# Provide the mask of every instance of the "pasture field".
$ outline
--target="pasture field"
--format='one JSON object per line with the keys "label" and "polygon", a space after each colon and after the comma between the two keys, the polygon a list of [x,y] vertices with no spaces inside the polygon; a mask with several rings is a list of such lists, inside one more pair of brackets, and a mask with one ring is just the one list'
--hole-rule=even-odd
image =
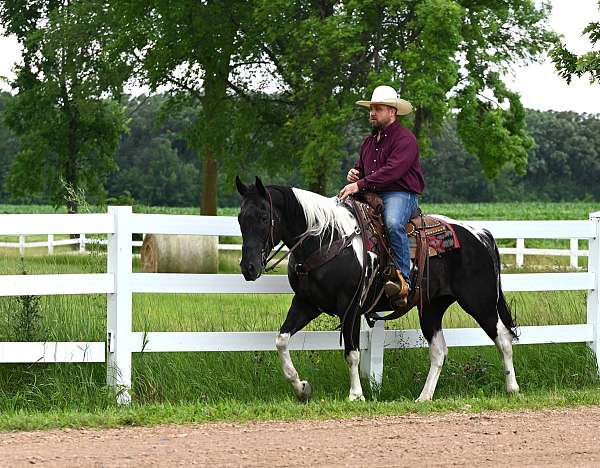
{"label": "pasture field", "polygon": [[[590,212],[600,211],[600,204],[595,202],[521,202],[519,203],[453,203],[439,204],[422,203],[421,207],[424,213],[433,214],[441,214],[459,220],[546,220],[587,219]],[[67,213],[64,207],[55,208],[49,205],[14,205],[0,204],[0,214]],[[156,207],[136,205],[133,211],[139,213],[199,215],[199,209],[195,207]],[[545,248],[568,249],[570,242],[566,239],[562,240],[542,239],[527,239],[526,246],[530,248]],[[568,257],[556,257],[548,261],[528,255],[525,259],[525,265],[547,265],[551,267],[561,267],[570,265]],[[228,208],[219,208],[218,214],[225,216],[237,216],[239,210],[238,206]],[[81,209],[87,212],[106,212],[106,206],[86,206]],[[497,242],[502,247],[515,247],[517,242],[513,239],[502,239]],[[221,236],[220,243],[241,243],[241,238]],[[48,236],[33,235],[26,238],[27,242],[46,241]],[[18,238],[14,236],[0,236],[0,242],[18,242]],[[70,246],[55,247],[55,252],[70,252]],[[48,249],[44,248],[32,249],[28,248],[28,252],[44,253]],[[588,249],[587,241],[580,240],[579,249]],[[6,254],[18,255],[18,250],[7,249]],[[587,263],[585,258],[580,258],[580,266],[585,267]],[[510,256],[506,262],[514,264],[514,256]],[[56,235],[55,240],[67,238],[67,236]]]}
{"label": "pasture field", "polygon": [[[421,203],[422,210],[428,214],[442,214],[452,218],[466,220],[538,220],[549,219],[553,220],[568,219],[587,219],[589,213],[600,210],[600,203],[591,201],[589,202],[534,202],[498,203]],[[0,214],[19,214],[66,213],[66,209],[62,207],[55,208],[49,205],[20,205],[0,204]],[[134,205],[134,212],[161,214],[177,214],[198,215],[200,210],[196,207],[158,207],[139,205]],[[234,216],[239,212],[239,207],[219,208],[219,215]],[[88,212],[106,212],[106,206],[86,206]]]}
{"label": "pasture field", "polygon": [[[347,403],[348,373],[341,351],[291,352],[300,376],[313,384],[313,400],[305,406],[296,402],[290,387],[283,377],[276,352],[208,353],[139,353],[133,357],[133,404],[126,408],[118,407],[111,392],[105,385],[105,364],[0,364],[0,430],[77,426],[105,426],[224,420],[327,418],[456,410],[511,409],[600,404],[600,385],[593,356],[584,344],[515,346],[515,367],[522,393],[518,398],[505,396],[503,370],[495,347],[451,348],[440,378],[434,403],[414,404],[426,378],[429,362],[428,349],[386,350],[383,385],[374,391],[363,381],[367,402]],[[133,331],[276,331],[284,320],[291,295],[249,295],[135,294],[133,300]],[[78,296],[0,297],[0,341],[104,341],[106,330],[106,295]],[[566,324],[586,322],[585,292],[558,292],[554,293],[507,293],[519,325]],[[106,272],[106,258],[97,250],[85,255],[28,255],[22,260],[12,251],[0,250],[0,274],[71,273]],[[593,204],[575,204],[562,212],[558,204],[550,210],[536,212],[533,204],[511,218],[508,205],[495,204],[495,214],[475,215],[476,210],[452,205],[435,210],[456,218],[471,219],[525,219],[525,211],[534,219],[585,219]],[[453,306],[444,319],[445,328],[477,326],[458,306]],[[237,273],[237,252],[221,255],[220,270],[225,273]],[[418,328],[417,312],[413,311],[406,316],[391,323],[391,328]],[[307,328],[313,330],[334,330],[338,322],[325,314]],[[547,258],[543,262],[551,269],[564,269],[563,259]],[[134,269],[139,272],[139,263],[136,259]]]}

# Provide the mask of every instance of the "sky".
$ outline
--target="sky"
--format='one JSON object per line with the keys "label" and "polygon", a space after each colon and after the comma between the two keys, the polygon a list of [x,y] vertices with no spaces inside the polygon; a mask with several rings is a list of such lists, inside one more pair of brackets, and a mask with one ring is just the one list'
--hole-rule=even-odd
{"label": "sky", "polygon": [[[542,63],[516,68],[512,74],[506,77],[509,88],[520,93],[524,106],[532,109],[564,111],[572,110],[581,113],[600,113],[600,84],[590,84],[587,78],[574,78],[569,86],[558,76],[550,60],[546,59]],[[600,21],[600,16],[597,0],[552,0],[553,11],[548,23],[552,29],[562,35],[567,46],[572,52],[580,54],[592,49],[590,42],[582,33],[583,28],[591,21]],[[15,39],[11,37],[0,37],[0,76],[12,76],[11,70],[15,62],[20,59],[20,49]],[[0,89],[9,90],[6,84],[0,83]],[[136,94],[137,90],[131,90]]]}

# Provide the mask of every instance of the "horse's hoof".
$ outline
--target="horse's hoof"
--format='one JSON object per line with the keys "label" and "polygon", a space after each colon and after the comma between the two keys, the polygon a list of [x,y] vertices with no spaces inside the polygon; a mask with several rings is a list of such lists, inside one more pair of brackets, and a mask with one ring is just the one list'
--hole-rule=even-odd
{"label": "horse's hoof", "polygon": [[432,401],[432,398],[429,396],[420,395],[415,401],[417,403],[429,402]]}
{"label": "horse's hoof", "polygon": [[312,394],[312,388],[308,381],[301,381],[301,392],[297,396],[300,402],[306,403],[311,400],[310,399]]}
{"label": "horse's hoof", "polygon": [[360,394],[361,395],[350,394],[349,397],[349,401],[365,401],[365,399],[364,395]]}

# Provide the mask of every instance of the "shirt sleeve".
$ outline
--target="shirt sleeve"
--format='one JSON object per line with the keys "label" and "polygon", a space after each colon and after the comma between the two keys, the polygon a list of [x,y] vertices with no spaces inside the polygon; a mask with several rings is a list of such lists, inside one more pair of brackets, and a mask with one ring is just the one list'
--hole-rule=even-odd
{"label": "shirt sleeve", "polygon": [[384,165],[373,173],[366,176],[358,181],[358,186],[360,190],[368,189],[371,190],[379,190],[390,184],[403,178],[403,177],[413,165],[418,157],[418,147],[416,139],[410,136],[405,136],[400,138],[396,142],[392,143],[391,151]]}

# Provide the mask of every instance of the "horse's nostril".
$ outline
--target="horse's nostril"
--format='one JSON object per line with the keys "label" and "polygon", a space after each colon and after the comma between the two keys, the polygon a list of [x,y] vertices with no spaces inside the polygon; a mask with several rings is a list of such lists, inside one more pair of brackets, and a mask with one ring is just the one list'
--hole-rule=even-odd
{"label": "horse's nostril", "polygon": [[248,265],[248,271],[250,274],[254,274],[256,270],[254,264],[250,263]]}

